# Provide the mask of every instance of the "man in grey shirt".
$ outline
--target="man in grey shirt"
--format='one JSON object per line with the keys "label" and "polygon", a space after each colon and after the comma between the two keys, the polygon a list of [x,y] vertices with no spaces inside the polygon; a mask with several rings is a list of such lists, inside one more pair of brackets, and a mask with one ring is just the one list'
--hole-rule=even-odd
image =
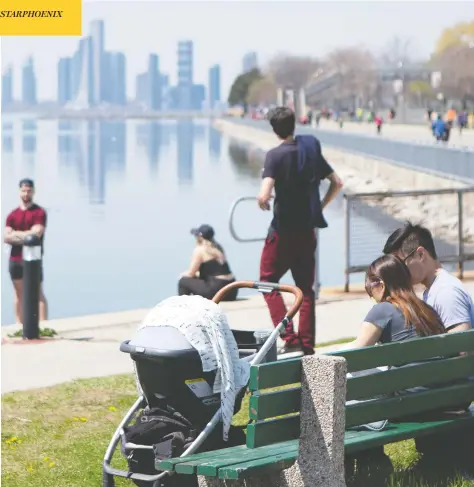
{"label": "man in grey shirt", "polygon": [[390,235],[383,250],[384,254],[393,254],[403,260],[410,271],[413,285],[421,283],[426,287],[423,296],[424,301],[433,307],[440,317],[447,331],[452,332],[466,331],[474,328],[474,304],[473,300],[459,279],[453,276],[442,268],[437,256],[431,232],[427,229],[419,225],[414,225],[408,222],[404,227],[398,229]]}

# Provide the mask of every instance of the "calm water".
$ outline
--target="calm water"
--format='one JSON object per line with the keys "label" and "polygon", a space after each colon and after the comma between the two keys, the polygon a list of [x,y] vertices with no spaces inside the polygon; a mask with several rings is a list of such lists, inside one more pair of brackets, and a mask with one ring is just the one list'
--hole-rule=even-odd
{"label": "calm water", "polygon": [[[234,274],[241,279],[257,279],[259,258],[262,243],[239,243],[233,240],[228,229],[229,208],[237,197],[256,194],[259,186],[260,167],[249,162],[248,151],[213,129],[207,121],[193,120],[150,122],[127,121],[111,122],[84,121],[76,122],[4,120],[2,130],[2,220],[18,203],[17,182],[24,177],[33,177],[37,186],[36,202],[47,209],[49,216],[44,255],[45,289],[50,305],[50,318],[56,318],[149,307],[175,293],[178,275],[187,268],[194,242],[189,232],[190,227],[206,222],[215,226],[218,240],[225,246]],[[343,283],[343,236],[342,201],[338,200],[326,213],[330,227],[320,233],[321,281],[323,285],[337,285]],[[236,213],[236,228],[242,237],[264,236],[270,215],[259,211],[254,202],[245,202]],[[8,249],[6,245],[2,257],[2,325],[14,322],[12,289],[7,269]],[[369,221],[364,221],[371,232],[377,233],[377,227]]]}

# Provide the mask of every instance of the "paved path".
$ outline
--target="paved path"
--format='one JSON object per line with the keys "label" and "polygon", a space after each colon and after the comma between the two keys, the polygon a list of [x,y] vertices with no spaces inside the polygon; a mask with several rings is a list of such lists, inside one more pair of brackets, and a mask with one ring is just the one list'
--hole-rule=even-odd
{"label": "paved path", "polygon": [[[60,339],[33,344],[17,343],[9,343],[2,345],[2,393],[48,386],[80,378],[87,378],[133,372],[132,362],[129,356],[119,351],[120,342],[133,336],[135,329],[148,310],[140,310],[49,321],[42,324],[58,331]],[[334,290],[326,290],[321,293],[321,298],[316,307],[317,321],[317,343],[324,343],[338,339],[356,336],[360,324],[372,303],[361,289],[354,286],[354,291],[348,295]],[[236,329],[251,330],[272,328],[267,308],[261,296],[258,295],[232,303],[223,303],[231,327]],[[2,336],[6,338],[8,334],[15,330],[15,326],[2,327]],[[474,295],[474,281],[466,282],[469,292]],[[93,337],[88,341],[75,341],[86,337]]]}
{"label": "paved path", "polygon": [[[433,142],[433,137],[428,125],[414,125],[390,123],[383,124],[381,137],[422,142]],[[464,131],[460,134],[458,128],[454,127],[451,132],[449,145],[455,147],[467,147],[474,148],[474,129],[469,129]],[[376,134],[376,128],[374,124],[351,122],[345,122],[342,131],[346,132],[359,133],[374,135]],[[332,121],[321,120],[319,128],[327,130],[341,131],[337,122]]]}

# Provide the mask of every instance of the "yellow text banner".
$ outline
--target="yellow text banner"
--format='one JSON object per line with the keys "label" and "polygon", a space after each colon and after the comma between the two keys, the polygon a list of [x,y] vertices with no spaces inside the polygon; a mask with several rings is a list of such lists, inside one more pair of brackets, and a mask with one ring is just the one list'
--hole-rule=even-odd
{"label": "yellow text banner", "polygon": [[82,0],[0,0],[0,36],[78,36],[82,34]]}

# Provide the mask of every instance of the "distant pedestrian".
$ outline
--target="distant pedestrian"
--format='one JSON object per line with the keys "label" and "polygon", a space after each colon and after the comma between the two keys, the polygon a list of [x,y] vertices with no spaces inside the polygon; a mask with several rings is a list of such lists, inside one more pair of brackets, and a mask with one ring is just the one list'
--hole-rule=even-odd
{"label": "distant pedestrian", "polygon": [[[44,234],[46,225],[47,217],[46,211],[41,207],[33,202],[35,189],[34,182],[30,179],[23,179],[19,182],[20,196],[20,206],[12,211],[7,217],[4,235],[4,242],[11,245],[9,265],[9,271],[13,284],[15,293],[14,302],[16,318],[16,322],[19,326],[23,323],[22,314],[23,266],[23,258],[22,254],[24,238],[30,235],[37,235],[41,240],[41,248],[43,253]],[[39,319],[42,321],[47,319],[47,302],[41,284],[40,286]],[[41,269],[41,283],[43,280],[43,269]]]}
{"label": "distant pedestrian", "polygon": [[436,140],[439,141],[445,140],[446,135],[445,137],[446,127],[447,129],[446,123],[443,119],[441,114],[439,114],[437,120],[433,121],[432,128],[433,134]]}
{"label": "distant pedestrian", "polygon": [[458,114],[458,121],[459,133],[462,134],[463,129],[467,128],[468,116],[466,111],[463,111]]}
{"label": "distant pedestrian", "polygon": [[377,134],[381,135],[382,124],[383,126],[383,120],[381,116],[380,115],[376,115],[375,119],[375,123],[377,131]]}
{"label": "distant pedestrian", "polygon": [[[295,128],[295,114],[286,107],[276,107],[268,117],[274,132],[281,141],[280,145],[272,149],[266,154],[258,203],[262,210],[270,210],[273,188],[275,191],[274,214],[262,252],[260,266],[260,281],[278,283],[285,273],[290,269],[296,285],[302,290],[304,298],[300,313],[298,335],[290,323],[283,337],[285,344],[280,353],[302,350],[306,354],[313,354],[315,341],[315,294],[314,296],[316,238],[314,229],[328,227],[322,212],[335,197],[342,187],[342,182],[322,155],[320,142],[313,135],[294,136]],[[264,295],[275,327],[286,314],[286,308],[280,293],[274,292]],[[329,189],[321,201],[319,191],[320,182],[324,179],[328,179],[330,183]]]}

